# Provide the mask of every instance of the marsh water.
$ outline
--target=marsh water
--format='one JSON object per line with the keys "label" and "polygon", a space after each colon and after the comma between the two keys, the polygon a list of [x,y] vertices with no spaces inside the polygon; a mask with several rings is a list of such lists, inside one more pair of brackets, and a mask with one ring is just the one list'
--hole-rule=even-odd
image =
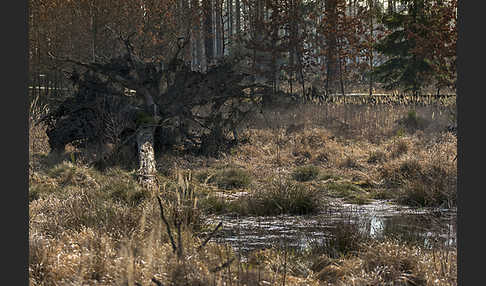
{"label": "marsh water", "polygon": [[230,243],[234,249],[244,252],[252,250],[276,247],[289,247],[302,250],[317,242],[323,242],[332,238],[338,228],[350,227],[360,234],[376,239],[391,237],[428,247],[440,246],[445,247],[456,247],[456,222],[457,214],[456,210],[435,208],[433,209],[399,206],[386,201],[376,200],[369,204],[363,205],[356,205],[341,203],[330,205],[326,210],[314,215],[298,216],[286,215],[267,217],[250,217],[216,216],[210,217],[209,220],[215,223],[223,220],[223,226],[214,239],[220,242]]}

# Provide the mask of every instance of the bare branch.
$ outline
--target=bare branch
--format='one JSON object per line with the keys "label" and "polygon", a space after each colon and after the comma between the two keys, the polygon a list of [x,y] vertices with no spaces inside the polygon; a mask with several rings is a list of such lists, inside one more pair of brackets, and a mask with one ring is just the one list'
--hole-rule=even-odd
{"label": "bare branch", "polygon": [[216,267],[212,269],[209,270],[212,272],[218,272],[227,267],[236,259],[234,257],[230,259],[221,265]]}
{"label": "bare branch", "polygon": [[163,284],[161,282],[154,278],[152,278],[151,281],[153,282],[158,286],[163,286]]}
{"label": "bare branch", "polygon": [[174,240],[170,226],[164,214],[163,208],[161,200],[159,196],[157,196],[157,198],[160,210],[162,220],[166,226],[167,231],[171,244],[174,254],[177,250],[177,247],[174,241]]}
{"label": "bare branch", "polygon": [[200,251],[209,241],[215,234],[222,225],[223,224],[222,220],[208,236],[202,244],[198,247],[198,251]]}

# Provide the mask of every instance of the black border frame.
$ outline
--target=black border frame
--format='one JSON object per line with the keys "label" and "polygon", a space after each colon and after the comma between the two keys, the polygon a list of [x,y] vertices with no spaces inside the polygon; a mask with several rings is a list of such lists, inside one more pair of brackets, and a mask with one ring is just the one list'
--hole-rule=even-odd
{"label": "black border frame", "polygon": [[28,223],[29,219],[28,206],[28,100],[27,92],[28,68],[28,1],[8,1],[3,3],[2,15],[0,19],[3,32],[2,51],[2,66],[4,72],[2,76],[2,90],[3,108],[0,119],[3,124],[2,134],[3,168],[2,177],[7,180],[9,184],[3,184],[3,199],[4,203],[1,209],[3,221],[2,241],[4,262],[2,268],[3,278],[2,284],[28,285]]}
{"label": "black border frame", "polygon": [[483,98],[481,86],[485,78],[481,71],[485,67],[482,55],[486,49],[482,40],[484,34],[481,30],[484,25],[483,19],[485,10],[479,4],[484,5],[484,1],[476,1],[458,0],[458,25],[457,60],[458,84],[457,88],[458,130],[458,218],[457,222],[458,238],[458,285],[479,285],[483,284],[485,270],[481,262],[484,252],[484,237],[480,235],[482,215],[481,210],[485,208],[480,178],[484,178],[484,159],[481,152],[485,148],[480,136],[483,132],[484,107],[480,102]]}

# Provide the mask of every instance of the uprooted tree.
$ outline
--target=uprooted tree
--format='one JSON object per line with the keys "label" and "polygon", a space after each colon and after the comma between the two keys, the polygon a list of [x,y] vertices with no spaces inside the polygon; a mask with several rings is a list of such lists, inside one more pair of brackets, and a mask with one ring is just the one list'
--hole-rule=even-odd
{"label": "uprooted tree", "polygon": [[[126,54],[102,61],[84,62],[70,58],[51,56],[57,60],[70,63],[82,71],[73,70],[70,74],[70,78],[77,89],[74,95],[66,100],[44,118],[51,148],[61,150],[68,144],[104,144],[109,143],[115,146],[112,150],[118,150],[120,146],[132,143],[137,146],[139,167],[138,171],[139,181],[145,187],[155,186],[155,175],[156,167],[154,146],[160,148],[180,144],[207,155],[214,155],[230,143],[238,142],[238,126],[247,115],[258,105],[257,94],[247,92],[259,87],[247,80],[248,75],[233,70],[237,58],[225,58],[204,73],[194,71],[180,59],[179,54],[186,42],[179,42],[177,50],[169,61],[144,59],[133,47],[128,38],[121,38],[126,50]],[[105,154],[101,160],[106,159],[110,154]]]}

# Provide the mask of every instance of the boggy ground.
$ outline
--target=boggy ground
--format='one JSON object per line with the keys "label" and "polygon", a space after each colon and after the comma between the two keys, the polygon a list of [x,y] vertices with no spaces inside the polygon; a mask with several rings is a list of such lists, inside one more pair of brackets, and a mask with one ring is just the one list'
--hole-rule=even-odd
{"label": "boggy ground", "polygon": [[[325,204],[325,200],[340,198],[348,202],[362,204],[374,199],[387,199],[402,204],[422,207],[455,207],[457,172],[456,167],[457,137],[445,129],[450,122],[448,108],[441,106],[415,107],[395,106],[377,107],[373,110],[369,107],[340,105],[325,108],[311,105],[291,109],[267,111],[260,119],[256,118],[251,125],[256,127],[244,131],[247,142],[236,147],[219,159],[212,159],[167,155],[160,159],[160,169],[168,173],[177,165],[179,169],[190,170],[198,182],[214,190],[210,201],[215,205],[211,209],[217,212],[235,212],[239,214],[265,214],[294,213],[299,214],[316,211]],[[283,201],[285,194],[292,199],[287,203],[299,201],[305,204],[300,208],[294,204],[290,206]],[[288,205],[289,209],[282,209],[268,204],[280,203],[280,207]],[[235,203],[231,204],[231,199],[238,199]]]}
{"label": "boggy ground", "polygon": [[117,166],[101,172],[84,164],[82,160],[68,151],[64,154],[49,154],[41,127],[31,127],[29,190],[29,285],[281,285],[443,285],[456,285],[456,250],[443,248],[429,249],[391,238],[377,241],[365,236],[348,224],[338,227],[331,241],[316,244],[306,251],[268,249],[254,252],[243,258],[227,245],[207,241],[217,226],[205,223],[205,215],[211,213],[231,213],[241,215],[303,214],[320,211],[331,200],[341,199],[354,203],[366,203],[372,199],[389,199],[398,203],[421,206],[455,207],[456,190],[456,136],[444,130],[449,123],[447,106],[321,106],[307,105],[284,110],[278,109],[265,111],[263,116],[251,118],[247,123],[250,127],[241,133],[249,140],[217,158],[207,158],[173,152],[158,157],[160,191],[150,194],[136,185],[135,172]]}

